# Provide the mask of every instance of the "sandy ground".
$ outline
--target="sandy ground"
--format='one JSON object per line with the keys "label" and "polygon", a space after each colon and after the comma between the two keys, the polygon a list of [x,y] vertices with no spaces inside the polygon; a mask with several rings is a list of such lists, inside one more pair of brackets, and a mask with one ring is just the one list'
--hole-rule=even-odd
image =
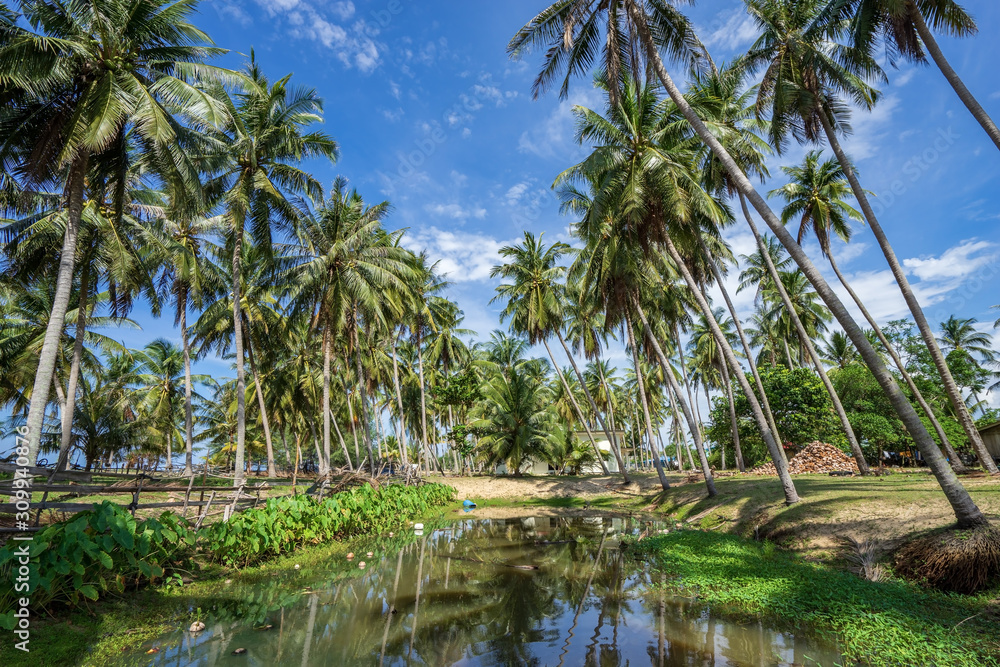
{"label": "sandy ground", "polygon": [[[433,478],[433,481],[444,483],[457,488],[459,499],[472,498],[487,499],[538,498],[561,498],[566,497],[589,498],[616,493],[628,495],[651,495],[662,489],[655,474],[633,475],[633,484],[624,487],[621,476],[572,477],[490,477],[486,476]],[[670,485],[682,484],[687,476],[676,474],[667,475]]]}

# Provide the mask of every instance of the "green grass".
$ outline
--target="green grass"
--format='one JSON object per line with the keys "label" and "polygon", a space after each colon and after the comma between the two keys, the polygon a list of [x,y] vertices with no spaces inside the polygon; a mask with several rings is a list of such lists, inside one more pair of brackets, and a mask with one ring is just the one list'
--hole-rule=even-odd
{"label": "green grass", "polygon": [[944,665],[960,667],[986,667],[1000,665],[1000,609],[989,595],[961,596],[939,593],[896,580],[879,583],[866,581],[853,574],[808,561],[776,548],[772,543],[756,543],[736,536],[712,532],[685,530],[641,540],[631,551],[673,577],[667,585],[671,592],[693,598],[719,616],[738,621],[760,619],[778,626],[801,628],[838,643],[848,660],[877,666]]}

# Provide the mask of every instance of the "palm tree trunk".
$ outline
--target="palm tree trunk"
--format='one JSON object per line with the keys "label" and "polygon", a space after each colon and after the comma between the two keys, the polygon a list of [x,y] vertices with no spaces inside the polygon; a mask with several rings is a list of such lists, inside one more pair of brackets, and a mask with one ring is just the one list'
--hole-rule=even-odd
{"label": "palm tree trunk", "polygon": [[629,10],[641,33],[641,38],[656,74],[670,97],[701,139],[719,159],[741,193],[748,198],[780,242],[784,245],[853,342],[887,395],[945,493],[961,527],[972,527],[988,525],[987,520],[947,463],[915,412],[861,329],[818,270],[730,155],[695,112],[674,83],[659,57],[652,35],[635,5],[630,3]]}
{"label": "palm tree trunk", "polygon": [[[745,355],[756,385],[765,415],[778,443],[782,442],[773,413],[771,409],[769,399],[766,394],[752,350],[740,320],[738,313],[726,288],[718,264],[709,252],[703,238],[700,234],[698,238],[702,252],[707,260],[717,284],[722,294],[733,321]],[[740,469],[742,473],[743,468],[741,463]],[[737,441],[737,451],[739,446]]]}
{"label": "palm tree trunk", "polygon": [[911,392],[932,425],[939,439],[954,470],[959,473],[967,473],[968,469],[952,446],[948,437],[936,416],[910,375],[898,353],[885,336],[881,328],[841,272],[832,254],[829,257],[831,266],[840,281],[859,309],[894,362]]}
{"label": "palm tree trunk", "polygon": [[[831,382],[823,364],[802,323],[791,301],[763,240],[752,220],[744,199],[741,194],[740,200],[743,211],[754,235],[759,250],[787,313],[795,329],[801,345],[805,349],[822,381],[844,430],[860,472],[863,476],[869,473],[868,465],[841,401]],[[783,338],[785,349],[791,364],[791,358],[787,338]]]}
{"label": "palm tree trunk", "polygon": [[[702,421],[698,404],[695,396],[692,392],[690,379],[687,370],[685,356],[680,344],[680,335],[677,323],[673,322],[671,325],[678,355],[678,359],[687,399],[693,408],[693,414],[696,418],[694,425],[697,430],[699,438],[704,442],[704,433],[702,429]],[[693,462],[693,458],[690,457],[690,449],[689,452],[689,461]],[[692,438],[694,438],[694,432],[692,429]],[[690,422],[688,427],[691,428]]]}
{"label": "palm tree trunk", "polygon": [[910,0],[907,7],[912,18],[916,30],[935,63],[963,103],[988,135],[995,145],[1000,149],[1000,130],[988,114],[969,90],[944,56],[933,34],[929,29],[919,9],[914,2]]}
{"label": "palm tree trunk", "polygon": [[[319,463],[321,475],[327,474],[330,470],[331,458],[331,361],[332,355],[330,341],[331,332],[328,323],[324,327],[322,347],[323,347],[323,377],[322,400],[323,422],[323,454]],[[351,467],[350,457],[347,455],[347,464]]]}
{"label": "palm tree trunk", "polygon": [[193,389],[192,384],[190,346],[189,333],[186,326],[186,317],[188,293],[186,288],[182,288],[178,296],[179,322],[182,336],[185,382],[185,466],[184,473],[187,477],[193,474],[193,425],[192,402]]}
{"label": "palm tree trunk", "polygon": [[[643,411],[647,438],[651,448],[656,447],[653,443],[653,436],[648,403],[639,358],[639,352],[632,325],[631,315],[626,312],[625,317],[629,343],[632,349],[633,364],[636,373],[637,387]],[[663,470],[659,454],[654,451],[654,458],[653,462],[657,472],[659,480],[663,489],[671,488],[669,484]],[[641,446],[641,437],[639,440]]]}
{"label": "palm tree trunk", "polygon": [[90,270],[85,261],[81,274],[81,278],[78,302],[76,328],[72,360],[62,412],[60,449],[56,466],[57,472],[65,469],[68,459],[72,438],[72,427],[84,341],[86,333],[86,326],[89,290],[89,282]]}
{"label": "palm tree trunk", "polygon": [[238,488],[244,484],[246,423],[244,350],[243,327],[241,306],[242,250],[243,246],[244,220],[242,214],[235,214],[234,221],[232,268],[233,292],[233,314],[236,370],[237,376],[236,390],[237,408],[237,436],[235,460],[234,486]]}
{"label": "palm tree trunk", "polygon": [[356,327],[353,334],[354,338],[354,354],[362,416],[363,423],[361,424],[362,428],[364,441],[368,457],[371,476],[375,477],[375,460],[371,441],[370,424],[367,407],[364,370],[362,365],[360,349]]}
{"label": "palm tree trunk", "polygon": [[1000,471],[985,446],[973,419],[965,403],[960,389],[956,384],[931,328],[892,247],[873,210],[849,159],[843,150],[824,109],[820,107],[818,111],[828,140],[836,155],[851,186],[853,192],[883,252],[937,369],[942,379],[947,394],[972,446],[987,472],[992,475],[1000,475]]}
{"label": "palm tree trunk", "polygon": [[399,338],[402,334],[402,328],[394,341],[392,353],[393,367],[393,378],[399,414],[399,429],[398,436],[400,445],[401,459],[404,465],[409,465],[407,454],[406,430],[404,419],[404,410],[399,376],[398,357],[398,344]]}
{"label": "palm tree trunk", "polygon": [[713,332],[717,344],[724,356],[727,363],[736,371],[737,379],[749,402],[756,422],[774,463],[782,485],[787,505],[798,502],[799,498],[793,482],[788,472],[787,464],[781,452],[781,448],[767,424],[761,406],[740,367],[733,351],[724,336],[703,293],[699,289],[688,267],[677,250],[671,238],[668,235],[665,239],[665,246],[672,260],[680,271]]}
{"label": "palm tree trunk", "polygon": [[745,466],[742,454],[739,430],[739,424],[736,412],[734,394],[728,369],[726,365],[722,363],[721,368],[729,406],[731,425],[733,436],[736,463],[738,468],[741,473],[745,472]]}
{"label": "palm tree trunk", "polygon": [[344,388],[344,393],[347,403],[348,412],[351,434],[355,451],[355,455],[358,461],[359,469],[363,463],[360,456],[360,447],[357,433],[356,422],[354,413],[352,400],[347,388],[346,379],[342,379],[342,385]]}
{"label": "palm tree trunk", "polygon": [[[679,404],[693,437],[710,498],[716,496],[713,474],[709,465],[701,433],[695,420],[695,415],[688,403],[684,400],[672,368],[657,339],[641,306],[636,302],[636,311],[644,327],[646,335],[659,361],[669,389],[675,404]],[[692,458],[690,461],[692,470],[696,469]],[[689,448],[687,456],[691,457]]]}
{"label": "palm tree trunk", "polygon": [[429,458],[430,458],[428,445],[426,412],[425,384],[422,354],[422,333],[418,322],[417,333],[418,373],[420,388],[421,414],[421,452],[425,459],[425,472],[430,473],[431,469]]}
{"label": "palm tree trunk", "polygon": [[[277,476],[274,460],[273,446],[271,434],[270,424],[264,399],[260,376],[255,361],[251,338],[248,335],[247,342],[247,354],[250,364],[255,386],[255,391],[261,416],[265,438],[267,459],[268,478],[273,479]],[[249,334],[249,323],[247,326]]]}
{"label": "palm tree trunk", "polygon": [[[338,422],[336,418],[332,417],[331,419],[333,428],[345,458],[346,464],[349,470],[353,472],[354,469],[346,442],[341,431],[340,431]],[[329,460],[329,455],[327,455],[327,470],[331,468]]]}
{"label": "palm tree trunk", "polygon": [[[561,332],[557,329],[556,334],[571,364],[583,390],[590,406],[603,431],[608,439],[609,445],[616,459],[620,471],[626,484],[631,481],[628,475],[625,464],[621,454],[619,446],[616,440],[613,436],[612,430],[609,430],[602,415],[599,411],[579,368]],[[602,463],[603,469],[603,458]]]}
{"label": "palm tree trunk", "polygon": [[72,289],[77,241],[82,218],[89,154],[87,150],[81,150],[71,164],[66,186],[67,208],[67,224],[62,246],[55,290],[34,380],[32,393],[26,422],[28,451],[26,456],[32,466],[36,463],[40,447],[45,412],[59,354],[60,344]]}
{"label": "palm tree trunk", "polygon": [[610,474],[608,469],[604,461],[603,456],[596,442],[577,401],[570,388],[559,365],[556,361],[548,344],[544,337],[542,341],[564,390],[569,398],[579,421],[586,431],[588,437],[604,475]]}

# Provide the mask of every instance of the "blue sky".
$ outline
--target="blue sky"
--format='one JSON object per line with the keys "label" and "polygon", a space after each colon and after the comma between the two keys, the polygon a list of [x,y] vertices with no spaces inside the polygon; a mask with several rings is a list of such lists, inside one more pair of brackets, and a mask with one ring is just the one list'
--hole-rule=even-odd
{"label": "blue sky", "polygon": [[[600,98],[586,79],[575,81],[568,102],[551,95],[533,102],[529,90],[539,59],[509,62],[504,50],[511,35],[546,4],[538,1],[477,2],[396,0],[204,0],[197,22],[221,45],[235,52],[222,62],[235,67],[252,46],[260,63],[275,79],[293,71],[293,82],[316,88],[326,102],[326,130],[341,143],[341,162],[308,165],[326,185],[341,173],[371,202],[389,199],[395,207],[388,226],[409,228],[407,245],[428,251],[453,283],[449,294],[466,311],[466,325],[486,337],[498,325],[498,308],[488,305],[495,285],[487,276],[501,246],[520,237],[524,229],[565,241],[570,220],[560,216],[550,186],[555,176],[586,153],[574,140],[572,104],[600,107]],[[1000,264],[1000,189],[997,180],[1000,156],[934,67],[902,66],[888,69],[890,80],[874,113],[856,113],[848,149],[857,162],[865,186],[877,195],[882,221],[933,322],[953,314],[978,318],[992,334]],[[980,24],[980,36],[965,40],[941,39],[946,55],[994,118],[1000,119],[1000,40],[1000,4],[983,0],[964,3]],[[871,233],[859,226],[851,246],[840,246],[836,255],[865,301],[880,321],[905,316],[907,312]],[[718,62],[751,44],[755,32],[738,1],[718,0],[688,10]],[[141,305],[135,315],[145,330],[116,334],[134,347],[160,335],[180,340],[169,320],[152,320]],[[737,225],[727,236],[737,254],[752,251],[752,238]],[[793,146],[784,157],[771,159],[771,171],[800,160],[806,149]],[[229,364],[209,359],[200,370],[217,375],[228,375]],[[736,304],[747,314],[753,296],[739,294]]]}

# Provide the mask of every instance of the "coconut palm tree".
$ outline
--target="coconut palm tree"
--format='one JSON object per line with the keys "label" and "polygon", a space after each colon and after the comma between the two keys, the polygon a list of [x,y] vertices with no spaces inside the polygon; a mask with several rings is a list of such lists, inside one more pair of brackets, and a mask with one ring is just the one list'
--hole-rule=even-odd
{"label": "coconut palm tree", "polygon": [[[18,24],[16,33],[0,47],[0,80],[4,80],[5,110],[0,120],[0,159],[25,187],[51,183],[66,194],[66,225],[59,255],[58,281],[45,342],[38,363],[27,421],[29,458],[34,462],[39,448],[42,422],[58,354],[60,336],[71,292],[91,157],[122,141],[127,131],[136,134],[149,152],[167,151],[177,138],[177,127],[165,105],[198,106],[212,119],[221,108],[186,80],[197,71],[209,72],[203,61],[225,52],[212,46],[209,37],[187,21],[197,8],[198,0],[95,0],[87,3],[50,1],[21,3],[23,22]],[[189,185],[196,186],[196,179],[188,178]]]}
{"label": "coconut palm tree", "polygon": [[835,159],[821,161],[821,151],[810,151],[801,166],[783,167],[782,171],[791,179],[788,184],[771,192],[770,195],[780,195],[787,202],[782,214],[782,222],[787,225],[796,220],[799,224],[798,239],[800,243],[811,231],[816,237],[823,254],[829,261],[833,270],[868,322],[882,347],[889,353],[911,392],[932,425],[954,468],[960,472],[965,470],[965,466],[953,448],[942,426],[893,347],[886,338],[881,328],[840,270],[830,246],[834,235],[849,243],[852,233],[849,220],[863,221],[863,217],[843,200],[851,193],[843,169]]}
{"label": "coconut palm tree", "polygon": [[[746,198],[803,271],[859,351],[911,435],[943,490],[961,527],[988,526],[987,520],[942,456],[911,405],[863,332],[813,263],[782,224],[733,157],[686,100],[667,70],[660,53],[679,55],[690,53],[691,33],[688,24],[673,6],[651,0],[577,0],[558,2],[545,9],[519,31],[508,46],[508,53],[518,59],[536,47],[547,48],[546,62],[533,88],[537,97],[564,69],[567,73],[562,90],[567,94],[569,79],[575,74],[588,71],[597,54],[615,66],[608,69],[610,80],[618,82],[621,60],[615,54],[622,45],[627,45],[629,55],[636,55],[636,65],[643,65],[650,79],[657,78],[695,133],[716,156],[740,193]],[[601,42],[602,27],[605,35],[620,35],[624,38]]]}
{"label": "coconut palm tree", "polygon": [[957,95],[996,146],[1000,150],[1000,132],[996,124],[969,90],[943,53],[932,30],[954,37],[967,37],[977,34],[978,28],[974,19],[962,6],[952,0],[850,0],[841,4],[844,17],[851,21],[848,28],[853,47],[866,52],[874,52],[880,40],[892,54],[918,64],[926,63],[925,48]]}
{"label": "coconut palm tree", "polygon": [[369,206],[355,189],[349,189],[347,180],[341,177],[334,182],[330,196],[316,213],[305,217],[301,224],[301,260],[289,276],[293,284],[292,297],[297,309],[308,313],[323,337],[323,452],[329,461],[331,436],[330,389],[333,347],[339,334],[343,335],[348,348],[344,355],[354,355],[356,380],[361,391],[363,420],[363,435],[372,472],[375,460],[370,438],[359,332],[367,325],[379,330],[386,329],[403,308],[396,297],[408,294],[414,276],[410,253],[396,243],[394,237],[384,231],[382,224],[390,209],[388,201]]}
{"label": "coconut palm tree", "polygon": [[[729,407],[736,462],[740,472],[745,472],[745,468],[739,435],[739,428],[734,395],[728,367],[710,327],[706,315],[702,314],[695,321],[688,344],[689,353],[692,360],[692,368],[697,370],[707,391],[709,387],[721,388],[725,393]],[[733,320],[726,317],[723,308],[713,310],[713,315],[729,344],[733,346],[738,340]],[[724,448],[721,452],[722,469],[726,469]]]}
{"label": "coconut palm tree", "polygon": [[[838,5],[820,0],[747,0],[747,8],[763,33],[744,58],[749,72],[765,69],[764,78],[758,97],[758,109],[771,115],[771,141],[779,150],[790,136],[814,143],[824,136],[837,158],[866,219],[884,255],[945,387],[946,392],[970,442],[990,473],[1000,475],[1000,471],[989,455],[921,306],[858,178],[853,165],[840,144],[838,133],[851,130],[846,121],[847,109],[840,97],[848,97],[857,105],[871,110],[878,98],[878,92],[866,81],[885,77],[875,60],[862,49],[840,46],[831,49],[830,44],[842,33],[844,22],[837,12]],[[875,355],[874,347],[851,335],[860,352]],[[907,410],[900,400],[898,409]],[[933,443],[928,434],[927,448]]]}
{"label": "coconut palm tree", "polygon": [[212,244],[211,237],[219,234],[221,220],[180,213],[162,221],[162,233],[168,240],[163,267],[162,279],[169,284],[175,310],[175,324],[180,328],[184,361],[185,464],[184,475],[192,475],[194,434],[193,429],[193,383],[191,373],[191,353],[190,334],[187,323],[187,314],[190,307],[199,310],[203,308],[207,299],[217,295],[222,288],[215,279],[219,276],[219,270],[210,270],[207,264],[211,262],[206,251]]}
{"label": "coconut palm tree", "polygon": [[224,207],[229,230],[228,237],[232,256],[233,320],[235,329],[237,424],[234,486],[243,484],[245,436],[245,378],[240,286],[244,238],[247,231],[261,248],[271,249],[273,231],[294,229],[303,212],[293,197],[304,195],[315,201],[323,200],[320,182],[295,165],[306,159],[325,158],[334,163],[339,155],[338,144],[325,133],[305,131],[311,125],[322,122],[322,101],[313,90],[289,87],[290,74],[273,83],[264,75],[251,52],[251,58],[244,69],[239,92],[233,97],[219,85],[211,91],[223,104],[227,112],[223,122],[207,128],[202,142],[206,150],[200,166],[211,175],[204,186],[207,199]]}
{"label": "coconut palm tree", "polygon": [[[136,393],[141,411],[148,419],[154,435],[150,439],[162,438],[161,446],[166,456],[166,465],[168,470],[172,468],[172,453],[175,442],[179,444],[185,440],[184,432],[177,427],[177,410],[186,404],[188,378],[193,382],[203,383],[212,381],[207,375],[191,375],[187,373],[183,349],[160,337],[139,350],[131,351],[138,365],[134,380]],[[191,392],[195,400],[202,399],[196,392]]]}
{"label": "coconut palm tree", "polygon": [[847,367],[852,364],[858,363],[858,354],[848,338],[841,331],[834,331],[826,341],[823,347],[820,351],[823,356],[824,360],[832,365],[842,369]]}
{"label": "coconut palm tree", "polygon": [[[502,247],[498,254],[509,259],[507,263],[493,267],[490,274],[492,278],[500,277],[506,281],[496,288],[497,294],[491,302],[505,299],[506,305],[501,314],[501,322],[509,319],[512,332],[526,336],[531,344],[543,343],[566,395],[573,404],[577,418],[584,428],[604,473],[609,472],[583,413],[548,345],[548,337],[563,327],[564,305],[563,289],[560,280],[567,270],[558,264],[559,258],[570,251],[570,247],[562,242],[546,247],[541,237],[536,238],[532,233],[524,231],[524,243]],[[619,469],[627,484],[629,478],[619,454]],[[608,434],[609,443],[614,450],[614,439]]]}

